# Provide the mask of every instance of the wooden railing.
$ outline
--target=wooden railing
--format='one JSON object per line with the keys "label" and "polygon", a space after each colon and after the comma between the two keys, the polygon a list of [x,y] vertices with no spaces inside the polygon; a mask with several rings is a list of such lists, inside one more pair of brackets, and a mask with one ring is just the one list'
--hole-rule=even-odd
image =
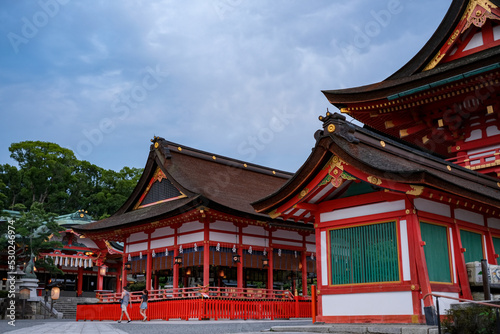
{"label": "wooden railing", "polygon": [[[193,287],[189,288],[185,288],[149,290],[148,298],[150,301],[157,300],[162,300],[180,298],[186,299],[189,298],[197,298],[201,297],[208,298],[233,298],[256,299],[281,299],[294,300],[293,294],[288,290],[272,290],[253,288],[214,287]],[[100,303],[111,303],[118,302],[121,297],[121,293],[103,293],[97,292],[96,295]],[[131,292],[131,301],[134,302],[140,300],[142,293],[140,290],[135,292]],[[310,299],[310,297],[306,296],[301,299]]]}
{"label": "wooden railing", "polygon": [[[165,320],[176,319],[187,320],[195,318],[200,320],[207,319],[251,319],[304,318],[311,317],[311,297],[293,296],[289,290],[273,290],[242,288],[201,287],[197,288],[163,289],[149,291],[148,319],[160,319]],[[99,293],[99,303],[87,304],[78,304],[76,320],[118,320],[121,312],[119,301],[121,294],[117,293]],[[141,292],[132,292],[132,305],[127,308],[132,320],[139,320],[143,317],[139,314],[140,298]]]}

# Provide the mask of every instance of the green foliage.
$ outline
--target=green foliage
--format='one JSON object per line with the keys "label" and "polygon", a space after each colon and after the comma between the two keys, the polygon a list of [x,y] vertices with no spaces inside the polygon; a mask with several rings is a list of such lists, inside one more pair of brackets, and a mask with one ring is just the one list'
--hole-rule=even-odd
{"label": "green foliage", "polygon": [[494,308],[485,306],[481,306],[471,305],[473,306],[463,307],[456,309],[452,309],[448,310],[447,318],[442,323],[446,333],[453,334],[483,334],[496,333],[496,313]]}
{"label": "green foliage", "polygon": [[[56,215],[52,213],[46,213],[41,203],[34,202],[31,206],[29,211],[22,212],[21,217],[17,218],[14,223],[16,236],[16,244],[23,251],[19,256],[20,261],[28,262],[31,254],[37,257],[41,252],[64,247],[61,243],[49,239],[52,234],[63,230],[63,228],[54,221]],[[36,265],[54,273],[62,273],[53,263],[51,259],[38,259]],[[0,237],[0,246],[6,246],[7,240],[5,236]]]}
{"label": "green foliage", "polygon": [[144,282],[137,282],[129,285],[129,290],[130,292],[137,291],[143,291],[146,287],[146,283]]}
{"label": "green foliage", "polygon": [[72,151],[61,147],[57,144],[37,141],[26,141],[18,143],[13,143],[10,147],[11,156],[18,164],[19,168],[8,164],[0,165],[0,208],[15,210],[16,204],[22,204],[26,207],[30,207],[34,202],[43,203],[45,210],[61,215],[71,213],[81,209],[86,209],[94,219],[103,219],[115,213],[127,199],[136,185],[142,173],[142,169],[125,167],[118,172],[101,168],[86,161],[81,161],[77,159]]}
{"label": "green foliage", "polygon": [[5,290],[0,290],[0,298],[7,298],[9,293],[9,291]]}

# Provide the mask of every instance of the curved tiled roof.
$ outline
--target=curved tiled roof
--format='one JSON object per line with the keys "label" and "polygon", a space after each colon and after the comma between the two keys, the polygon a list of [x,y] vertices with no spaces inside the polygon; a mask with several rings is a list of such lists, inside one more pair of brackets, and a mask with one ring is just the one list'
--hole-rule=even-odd
{"label": "curved tiled roof", "polygon": [[[277,189],[291,177],[291,173],[272,169],[221,156],[172,143],[162,138],[155,137],[143,174],[132,194],[121,208],[111,217],[92,223],[76,227],[75,230],[86,231],[99,231],[152,222],[171,217],[187,212],[201,206],[211,208],[240,217],[264,220],[270,219],[267,215],[256,213],[250,203],[270,194]],[[175,187],[185,195],[185,197],[157,204],[136,208],[137,204],[158,167]]]}

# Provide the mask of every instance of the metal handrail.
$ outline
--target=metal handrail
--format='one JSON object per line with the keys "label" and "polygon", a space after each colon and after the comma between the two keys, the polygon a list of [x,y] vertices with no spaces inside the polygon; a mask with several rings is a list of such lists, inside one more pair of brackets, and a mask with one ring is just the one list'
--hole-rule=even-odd
{"label": "metal handrail", "polygon": [[468,302],[485,306],[496,308],[497,328],[497,333],[499,333],[500,334],[499,319],[499,313],[500,305],[493,304],[482,302],[467,299],[447,296],[439,294],[432,293],[428,293],[423,296],[422,300],[426,300],[424,299],[429,296],[433,296],[436,297],[436,305],[437,317],[438,329],[438,333],[441,334],[441,323],[440,319],[439,302],[439,298],[445,298],[459,301]]}

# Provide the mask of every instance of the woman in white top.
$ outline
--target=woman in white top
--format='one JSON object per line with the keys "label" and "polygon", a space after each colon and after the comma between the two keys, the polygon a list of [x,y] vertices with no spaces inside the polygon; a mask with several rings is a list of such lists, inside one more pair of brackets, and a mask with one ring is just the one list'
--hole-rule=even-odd
{"label": "woman in white top", "polygon": [[117,322],[120,323],[123,317],[124,312],[125,313],[128,319],[128,323],[132,322],[131,321],[131,319],[127,311],[127,307],[131,304],[131,300],[129,291],[128,291],[127,287],[124,287],[123,290],[121,298],[121,313],[120,320]]}

